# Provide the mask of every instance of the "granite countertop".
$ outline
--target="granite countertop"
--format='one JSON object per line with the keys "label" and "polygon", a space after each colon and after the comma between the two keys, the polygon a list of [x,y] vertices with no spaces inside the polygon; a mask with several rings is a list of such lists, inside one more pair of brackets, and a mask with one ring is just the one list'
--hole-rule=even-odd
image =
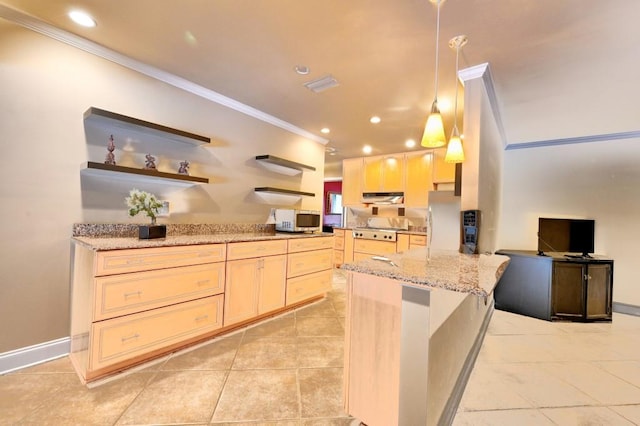
{"label": "granite countertop", "polygon": [[343,264],[340,269],[395,279],[401,282],[432,288],[441,288],[454,291],[470,293],[485,297],[490,295],[509,262],[509,256],[485,254],[475,255],[462,254],[455,251],[431,251],[430,260],[427,261],[427,248],[418,248],[397,254],[390,254],[386,256],[394,265],[384,261],[367,259],[354,263]]}
{"label": "granite countertop", "polygon": [[177,235],[159,239],[139,239],[135,237],[76,236],[71,239],[95,251],[140,248],[174,246],[208,244],[255,241],[274,240],[302,238],[317,237],[329,237],[334,235],[331,233],[227,233],[195,235]]}

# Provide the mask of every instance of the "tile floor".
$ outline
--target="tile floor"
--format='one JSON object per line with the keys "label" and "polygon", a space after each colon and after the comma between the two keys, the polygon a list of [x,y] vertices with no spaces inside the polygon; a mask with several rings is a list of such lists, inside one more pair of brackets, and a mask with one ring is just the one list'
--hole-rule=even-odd
{"label": "tile floor", "polygon": [[[342,412],[341,402],[344,320],[344,274],[336,270],[333,290],[325,300],[267,322],[162,358],[155,363],[90,388],[81,385],[67,357],[0,376],[0,425],[276,425],[350,425],[359,423]],[[640,317],[615,314],[613,323],[551,323],[496,310],[453,425],[640,425]]]}

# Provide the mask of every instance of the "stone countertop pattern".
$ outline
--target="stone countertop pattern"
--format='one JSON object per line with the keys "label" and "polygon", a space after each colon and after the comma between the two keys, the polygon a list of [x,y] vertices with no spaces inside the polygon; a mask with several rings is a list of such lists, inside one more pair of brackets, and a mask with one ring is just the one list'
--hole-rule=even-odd
{"label": "stone countertop pattern", "polygon": [[354,263],[343,264],[340,269],[395,279],[399,281],[431,288],[441,288],[454,291],[469,293],[484,297],[490,295],[509,263],[509,257],[504,255],[486,254],[474,255],[462,254],[455,251],[431,251],[430,260],[427,260],[427,248],[419,248],[396,254],[390,254],[385,257],[398,266],[392,265],[388,262],[379,260],[367,259]]}

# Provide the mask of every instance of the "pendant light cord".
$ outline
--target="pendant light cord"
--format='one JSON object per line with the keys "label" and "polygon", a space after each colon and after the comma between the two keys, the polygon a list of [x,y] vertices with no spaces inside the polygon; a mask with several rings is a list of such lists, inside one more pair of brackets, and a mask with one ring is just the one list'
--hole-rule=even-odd
{"label": "pendant light cord", "polygon": [[439,43],[440,21],[440,6],[441,0],[437,0],[437,5],[436,3],[437,10],[436,33],[436,44],[435,67],[435,84],[434,99],[437,104],[438,79],[439,54]]}

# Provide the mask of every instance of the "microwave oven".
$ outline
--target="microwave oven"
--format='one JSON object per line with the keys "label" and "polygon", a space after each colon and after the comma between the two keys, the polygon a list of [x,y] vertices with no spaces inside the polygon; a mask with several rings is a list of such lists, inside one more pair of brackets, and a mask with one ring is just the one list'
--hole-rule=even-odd
{"label": "microwave oven", "polygon": [[275,225],[276,231],[291,232],[311,232],[320,230],[320,222],[321,216],[319,211],[288,209],[275,209]]}

